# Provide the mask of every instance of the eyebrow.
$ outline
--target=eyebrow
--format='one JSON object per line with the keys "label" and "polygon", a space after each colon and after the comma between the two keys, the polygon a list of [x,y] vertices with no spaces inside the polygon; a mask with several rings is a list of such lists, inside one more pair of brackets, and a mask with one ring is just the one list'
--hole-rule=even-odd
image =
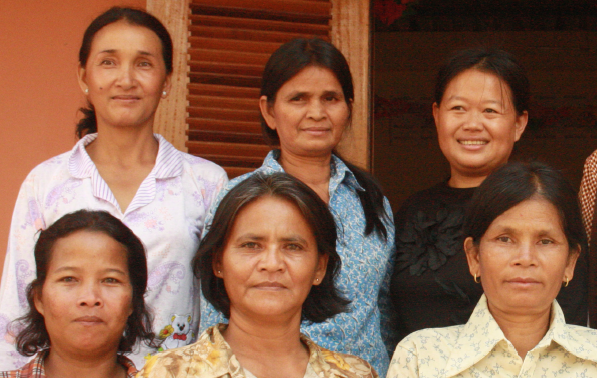
{"label": "eyebrow", "polygon": [[[448,98],[447,101],[454,100],[467,101],[467,99],[463,97],[455,95]],[[501,105],[502,103],[501,101],[497,100],[485,100],[481,103],[488,103]]]}
{"label": "eyebrow", "polygon": [[[242,235],[235,240],[237,241],[246,240],[250,240],[261,241],[266,239],[265,237],[250,233]],[[306,240],[300,236],[298,235],[291,235],[293,236],[279,238],[281,239],[278,240],[285,242],[298,242],[296,241],[303,243],[308,244]]]}
{"label": "eyebrow", "polygon": [[[72,271],[76,272],[81,271],[81,269],[76,267],[69,266],[65,266],[55,270],[53,273],[58,273],[66,271]],[[129,274],[128,273],[116,268],[108,268],[103,271],[103,272],[108,273],[117,273],[125,275]]]}
{"label": "eyebrow", "polygon": [[[106,54],[104,53],[111,54],[115,53],[119,50],[113,49],[107,49],[99,52],[98,54]],[[141,55],[149,56],[153,56],[153,54],[149,52],[141,50],[136,51]]]}

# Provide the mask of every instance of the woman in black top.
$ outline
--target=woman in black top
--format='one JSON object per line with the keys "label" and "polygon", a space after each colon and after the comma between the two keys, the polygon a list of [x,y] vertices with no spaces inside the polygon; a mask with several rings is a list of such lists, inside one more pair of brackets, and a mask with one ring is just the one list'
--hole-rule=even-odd
{"label": "woman in black top", "polygon": [[[491,172],[507,162],[515,142],[519,140],[527,125],[530,96],[530,86],[524,70],[513,56],[503,50],[471,49],[458,52],[440,69],[436,83],[433,110],[440,148],[450,164],[451,174],[448,180],[416,194],[409,198],[395,215],[397,254],[397,261],[392,279],[391,292],[396,316],[394,323],[399,340],[410,333],[423,328],[447,326],[466,323],[483,291],[479,284],[470,279],[465,255],[461,230],[465,209],[475,190]],[[576,280],[563,290],[558,298],[569,323],[586,325],[586,263],[579,262]]]}

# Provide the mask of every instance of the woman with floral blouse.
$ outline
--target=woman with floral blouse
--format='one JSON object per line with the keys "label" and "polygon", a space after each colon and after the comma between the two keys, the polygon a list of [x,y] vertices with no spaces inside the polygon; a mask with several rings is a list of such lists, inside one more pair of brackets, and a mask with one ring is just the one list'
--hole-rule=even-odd
{"label": "woman with floral blouse", "polygon": [[510,163],[491,174],[476,191],[467,213],[464,228],[465,241],[464,246],[472,282],[480,285],[484,293],[466,324],[443,328],[430,328],[413,333],[400,342],[395,351],[387,378],[410,377],[555,377],[597,377],[597,330],[567,324],[562,310],[555,297],[573,282],[576,262],[587,250],[587,241],[574,188],[556,171],[540,163]]}
{"label": "woman with floral blouse", "polygon": [[258,173],[239,184],[224,197],[214,216],[212,229],[203,240],[193,263],[195,273],[201,280],[202,291],[207,301],[228,318],[228,324],[221,323],[210,327],[201,335],[195,344],[161,353],[150,358],[138,376],[145,378],[184,378],[188,377],[207,378],[223,377],[252,378],[256,377],[321,378],[333,377],[356,378],[375,378],[377,374],[366,361],[354,356],[333,352],[318,345],[300,332],[301,321],[320,323],[348,309],[348,302],[334,284],[342,264],[336,249],[336,228],[334,218],[318,195],[303,183],[284,173],[268,175]]}

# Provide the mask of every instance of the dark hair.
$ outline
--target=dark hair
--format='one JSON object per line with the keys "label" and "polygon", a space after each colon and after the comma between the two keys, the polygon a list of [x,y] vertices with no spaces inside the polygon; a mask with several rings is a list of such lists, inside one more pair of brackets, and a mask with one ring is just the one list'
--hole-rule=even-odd
{"label": "dark hair", "polygon": [[213,270],[214,262],[220,260],[232,227],[239,212],[247,205],[261,198],[268,197],[280,198],[293,204],[300,210],[311,229],[315,238],[319,255],[329,256],[326,273],[320,285],[312,287],[303,305],[302,319],[314,322],[322,322],[331,317],[347,310],[350,301],[346,299],[335,285],[335,280],[341,268],[341,260],[336,250],[337,235],[335,221],[327,206],[319,196],[305,184],[285,173],[275,173],[270,175],[256,173],[236,186],[223,198],[216,211],[210,230],[201,242],[197,253],[192,262],[195,276],[201,280],[201,287],[204,297],[220,312],[228,318],[230,314],[230,300],[226,292],[223,279],[216,277]]}
{"label": "dark hair", "polygon": [[479,71],[496,75],[499,79],[507,84],[510,90],[512,103],[518,115],[522,115],[526,111],[528,111],[530,100],[530,84],[528,78],[524,69],[516,58],[511,54],[503,50],[495,48],[476,48],[463,50],[457,52],[443,64],[438,73],[435,88],[435,102],[439,105],[441,102],[445,91],[450,82],[459,74],[469,69],[474,69]]}
{"label": "dark hair", "polygon": [[[308,66],[315,66],[329,69],[336,77],[342,88],[346,103],[351,111],[354,98],[354,88],[349,66],[344,56],[333,44],[318,38],[311,39],[297,38],[284,44],[273,53],[266,64],[262,79],[261,96],[266,96],[271,107],[275,102],[277,93],[284,84]],[[348,167],[364,190],[356,190],[365,214],[366,224],[364,232],[367,236],[374,231],[387,239],[387,231],[383,220],[389,220],[389,216],[386,212],[384,206],[384,197],[380,186],[371,175],[338,156]],[[278,145],[280,141],[276,130],[269,128],[263,117],[261,117],[262,133],[267,142],[271,145]]]}
{"label": "dark hair", "polygon": [[476,190],[469,205],[463,228],[465,237],[472,237],[475,244],[479,243],[481,238],[495,219],[511,208],[527,200],[534,198],[539,198],[547,200],[557,209],[564,232],[571,250],[579,248],[579,252],[587,250],[587,238],[579,209],[577,193],[573,186],[563,177],[561,173],[544,164],[536,162],[527,163],[517,162],[511,162],[501,167],[488,176]]}
{"label": "dark hair", "polygon": [[[161,22],[154,16],[141,9],[122,7],[113,7],[108,10],[93,20],[85,31],[79,52],[79,62],[82,67],[86,66],[94,37],[103,27],[122,20],[132,25],[141,26],[153,31],[161,41],[162,49],[162,54],[166,69],[167,76],[173,72],[173,46],[171,38],[167,30]],[[85,116],[77,123],[76,135],[80,138],[88,134],[97,132],[97,122],[94,107],[90,102],[87,107],[78,109]]]}
{"label": "dark hair", "polygon": [[34,301],[35,296],[41,296],[47,273],[52,257],[54,245],[59,239],[64,238],[78,231],[86,231],[103,233],[117,241],[126,249],[128,269],[133,294],[132,299],[132,313],[128,318],[126,327],[118,348],[119,352],[130,352],[137,341],[144,341],[149,345],[155,336],[151,331],[151,318],[144,301],[147,283],[147,266],[144,246],[131,230],[119,220],[105,211],[99,211],[79,210],[62,217],[45,230],[41,231],[34,250],[37,276],[27,287],[28,313],[15,321],[15,325],[20,323],[23,327],[16,338],[17,351],[24,356],[32,356],[40,350],[50,347],[50,339],[45,326],[44,317],[37,310]]}

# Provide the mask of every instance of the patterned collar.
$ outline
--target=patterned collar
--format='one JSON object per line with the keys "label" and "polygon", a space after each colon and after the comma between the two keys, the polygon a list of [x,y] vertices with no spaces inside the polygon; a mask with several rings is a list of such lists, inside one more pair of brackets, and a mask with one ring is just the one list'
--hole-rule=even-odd
{"label": "patterned collar", "polygon": [[[467,323],[463,326],[446,365],[445,376],[454,376],[474,365],[489,354],[496,345],[501,342],[506,348],[515,349],[511,343],[505,336],[488,309],[486,296],[483,294]],[[550,327],[543,338],[532,350],[548,348],[552,342],[557,343],[574,355],[583,359],[597,362],[597,346],[592,345],[592,341],[579,332],[575,332],[576,326],[567,325],[561,308],[555,299],[552,305]]]}
{"label": "patterned collar", "polygon": [[[0,378],[46,378],[44,365],[44,361],[50,351],[48,349],[38,352],[34,357],[34,358],[20,369],[8,372],[0,372]],[[138,371],[132,361],[126,357],[118,354],[118,362],[126,369],[126,378],[135,378]]]}
{"label": "patterned collar", "polygon": [[[333,154],[332,154],[330,162],[331,168],[331,174],[329,186],[330,198],[342,182],[358,191],[364,191],[364,189],[358,182],[353,173],[340,158]],[[275,172],[284,172],[283,168],[278,161],[281,151],[276,149],[269,152],[263,163],[262,168]]]}
{"label": "patterned collar", "polygon": [[[230,376],[232,378],[245,378],[246,376],[238,361],[221,333],[227,328],[228,324],[219,324],[207,329],[196,343],[204,348],[203,352],[208,355],[209,363],[214,369],[210,372],[204,371],[203,378],[214,378]],[[300,339],[309,348],[309,363],[318,376],[328,377],[333,370],[334,377],[345,378],[351,377],[341,370],[350,370],[350,367],[342,356],[328,350],[320,347],[306,336],[301,334]]]}
{"label": "patterned collar", "polygon": [[[133,200],[126,210],[127,214],[149,203],[154,199],[156,191],[155,179],[166,179],[181,176],[183,169],[182,154],[159,134],[153,134],[159,144],[159,147],[155,166],[149,174],[144,180],[138,190]],[[104,200],[113,204],[116,208],[120,209],[119,205],[107,184],[100,175],[95,165],[89,156],[85,147],[97,138],[97,133],[84,136],[73,148],[69,158],[68,165],[69,172],[74,178],[81,179],[91,178],[91,183],[94,197]]]}

